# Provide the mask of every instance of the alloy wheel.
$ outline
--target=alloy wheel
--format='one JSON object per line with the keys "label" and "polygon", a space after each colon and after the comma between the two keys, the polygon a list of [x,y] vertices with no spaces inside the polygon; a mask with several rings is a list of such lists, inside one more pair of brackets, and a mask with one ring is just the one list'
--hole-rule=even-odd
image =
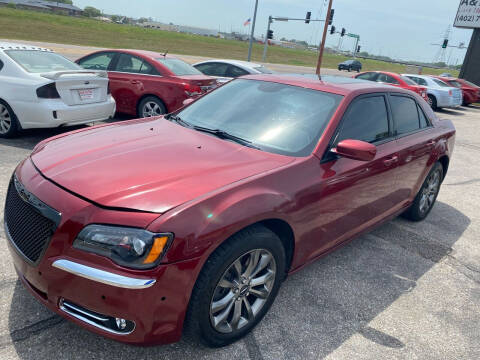
{"label": "alloy wheel", "polygon": [[143,107],[142,112],[143,117],[150,117],[159,116],[164,114],[163,110],[160,106],[160,105],[153,101],[149,101],[145,103]]}
{"label": "alloy wheel", "polygon": [[210,304],[210,321],[215,330],[221,333],[231,333],[243,328],[254,320],[268,300],[274,285],[276,272],[276,263],[273,255],[267,249],[256,249],[248,252],[238,258],[229,266],[220,279],[215,288]]}
{"label": "alloy wheel", "polygon": [[430,107],[434,106],[433,105],[433,101],[431,97],[429,95],[427,98],[427,101]]}
{"label": "alloy wheel", "polygon": [[440,186],[440,175],[439,171],[435,171],[430,174],[422,190],[422,194],[420,199],[419,208],[422,213],[428,212],[433,205]]}
{"label": "alloy wheel", "polygon": [[5,105],[1,104],[0,105],[0,134],[7,134],[11,127],[12,123],[12,119],[9,111]]}

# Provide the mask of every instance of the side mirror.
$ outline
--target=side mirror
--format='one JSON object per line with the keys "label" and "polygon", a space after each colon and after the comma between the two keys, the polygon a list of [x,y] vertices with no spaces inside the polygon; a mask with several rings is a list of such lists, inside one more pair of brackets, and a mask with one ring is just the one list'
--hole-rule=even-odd
{"label": "side mirror", "polygon": [[188,98],[183,101],[183,105],[186,106],[193,102],[195,99],[192,98]]}
{"label": "side mirror", "polygon": [[370,161],[374,159],[377,153],[377,149],[375,145],[363,141],[357,140],[348,139],[342,141],[338,143],[337,147],[330,151],[340,156],[345,157],[351,159],[362,161]]}

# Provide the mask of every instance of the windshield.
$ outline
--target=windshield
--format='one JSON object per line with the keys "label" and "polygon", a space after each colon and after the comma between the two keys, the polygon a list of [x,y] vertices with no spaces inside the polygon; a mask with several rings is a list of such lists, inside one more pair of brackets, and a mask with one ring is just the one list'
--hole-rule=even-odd
{"label": "windshield", "polygon": [[4,52],[24,69],[31,73],[39,73],[59,71],[82,70],[82,67],[56,53],[36,50],[8,50]]}
{"label": "windshield", "polygon": [[451,86],[442,81],[438,79],[432,78],[433,81],[438,85],[442,87],[451,87]]}
{"label": "windshield", "polygon": [[156,60],[166,67],[177,76],[190,75],[203,75],[201,72],[189,64],[181,60],[173,58],[157,58]]}
{"label": "windshield", "polygon": [[262,73],[267,74],[273,74],[273,72],[269,69],[263,66],[258,66],[260,67],[255,67],[254,69]]}
{"label": "windshield", "polygon": [[402,80],[403,80],[409,85],[419,85],[416,82],[409,78],[405,76],[401,76]]}
{"label": "windshield", "polygon": [[314,149],[327,124],[337,108],[343,97],[339,95],[271,82],[238,79],[226,84],[195,102],[176,115],[191,125],[221,130],[241,138],[266,151],[293,156],[309,156]]}

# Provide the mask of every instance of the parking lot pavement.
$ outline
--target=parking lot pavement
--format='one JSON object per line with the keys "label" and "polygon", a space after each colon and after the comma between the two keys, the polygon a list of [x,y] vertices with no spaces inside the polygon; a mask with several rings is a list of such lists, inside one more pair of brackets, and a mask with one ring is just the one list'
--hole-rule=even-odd
{"label": "parking lot pavement", "polygon": [[[471,107],[438,112],[439,117],[451,119],[457,127],[456,149],[437,203],[427,220],[421,223],[413,223],[400,219],[389,222],[376,230],[355,240],[348,245],[310,265],[286,280],[272,309],[252,334],[240,342],[221,349],[199,348],[185,341],[173,345],[152,347],[132,347],[104,339],[72,324],[47,310],[29,295],[18,280],[8,253],[3,227],[0,232],[0,254],[4,260],[0,264],[0,359],[290,359],[480,359],[480,353],[480,207],[479,203],[480,183],[480,108]],[[28,131],[21,139],[0,140],[0,203],[4,203],[7,184],[16,164],[26,157],[37,142],[67,129]],[[3,218],[3,205],[0,214]]]}

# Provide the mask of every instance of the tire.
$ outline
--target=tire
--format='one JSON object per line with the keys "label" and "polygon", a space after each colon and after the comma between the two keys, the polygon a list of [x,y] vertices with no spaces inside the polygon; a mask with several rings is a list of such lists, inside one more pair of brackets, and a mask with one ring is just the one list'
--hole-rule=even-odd
{"label": "tire", "polygon": [[[439,192],[443,177],[443,167],[438,161],[432,168],[421,187],[412,204],[406,212],[402,216],[412,221],[422,221],[427,217],[434,205]],[[437,184],[433,187],[431,181],[433,181]]]}
{"label": "tire", "polygon": [[429,94],[428,97],[428,102],[430,106],[434,111],[438,110],[437,101],[435,97],[435,96]]}
{"label": "tire", "polygon": [[160,99],[154,96],[148,96],[142,100],[139,104],[137,108],[137,116],[140,118],[159,116],[163,115],[167,113],[166,107]]}
{"label": "tire", "polygon": [[19,126],[18,120],[15,114],[9,105],[5,101],[0,100],[0,138],[12,138],[18,135],[18,134],[21,129],[20,124]]}
{"label": "tire", "polygon": [[348,72],[351,72],[352,68],[350,67],[348,67]]}
{"label": "tire", "polygon": [[[219,247],[210,257],[205,264],[197,280],[191,297],[185,325],[185,334],[196,343],[202,343],[211,347],[221,347],[235,342],[250,332],[261,320],[272,304],[285,277],[286,268],[285,253],[281,240],[273,232],[261,225],[256,225],[241,231],[233,236]],[[248,275],[248,266],[250,259],[257,260],[256,264],[262,264],[266,266],[249,280],[252,275],[243,281],[239,274]],[[253,285],[251,281],[259,281],[264,278],[269,279],[258,285]],[[236,268],[234,264],[240,264],[240,273]],[[258,294],[262,294],[266,298],[260,298]],[[254,266],[253,273],[258,269]],[[234,317],[237,312],[240,316]]]}

